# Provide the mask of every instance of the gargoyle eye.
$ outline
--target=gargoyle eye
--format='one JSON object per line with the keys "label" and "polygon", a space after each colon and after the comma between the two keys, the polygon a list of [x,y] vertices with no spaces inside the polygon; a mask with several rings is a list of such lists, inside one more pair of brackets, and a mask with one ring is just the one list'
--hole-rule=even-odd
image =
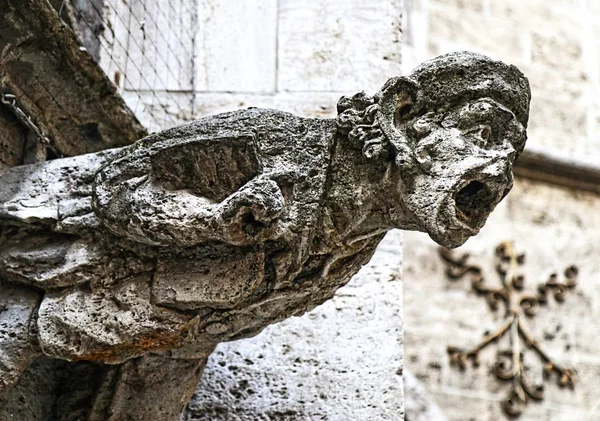
{"label": "gargoyle eye", "polygon": [[471,138],[474,144],[479,147],[484,147],[488,146],[493,134],[490,125],[480,125],[464,132],[464,134]]}
{"label": "gargoyle eye", "polygon": [[487,125],[480,128],[480,132],[479,134],[482,140],[487,144],[489,141],[491,137],[491,128]]}

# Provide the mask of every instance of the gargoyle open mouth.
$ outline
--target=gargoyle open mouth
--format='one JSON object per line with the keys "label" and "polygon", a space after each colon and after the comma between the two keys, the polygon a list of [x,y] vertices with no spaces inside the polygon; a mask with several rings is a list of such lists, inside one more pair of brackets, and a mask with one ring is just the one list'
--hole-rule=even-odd
{"label": "gargoyle open mouth", "polygon": [[500,194],[486,182],[476,180],[462,183],[454,196],[455,205],[457,218],[472,228],[479,228],[484,224],[487,217],[493,209],[500,199]]}

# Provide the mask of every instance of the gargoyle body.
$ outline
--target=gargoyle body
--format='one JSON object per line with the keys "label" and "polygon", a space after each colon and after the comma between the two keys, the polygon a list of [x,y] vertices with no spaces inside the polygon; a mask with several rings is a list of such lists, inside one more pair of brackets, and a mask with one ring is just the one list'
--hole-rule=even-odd
{"label": "gargoyle body", "polygon": [[274,110],[249,109],[209,117],[147,137],[128,147],[10,169],[0,175],[0,310],[0,389],[12,386],[32,358],[41,354],[65,360],[91,360],[114,364],[151,353],[192,360],[219,342],[255,335],[268,324],[303,313],[328,299],[369,260],[386,231],[395,228],[424,231],[443,246],[456,247],[480,230],[490,212],[512,187],[512,164],[524,147],[530,95],[527,79],[515,68],[473,53],[455,53],[426,62],[407,76],[390,79],[373,98],[362,93],[339,99],[337,120],[309,119]]}

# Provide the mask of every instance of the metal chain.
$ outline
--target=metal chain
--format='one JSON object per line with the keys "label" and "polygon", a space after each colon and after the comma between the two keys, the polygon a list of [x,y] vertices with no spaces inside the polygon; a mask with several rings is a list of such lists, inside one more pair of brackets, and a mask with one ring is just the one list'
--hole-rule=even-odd
{"label": "metal chain", "polygon": [[12,94],[2,94],[0,100],[5,105],[12,111],[19,121],[35,134],[35,135],[44,146],[49,149],[58,157],[62,156],[53,146],[50,140],[33,121],[32,117],[28,115],[17,105],[16,96]]}

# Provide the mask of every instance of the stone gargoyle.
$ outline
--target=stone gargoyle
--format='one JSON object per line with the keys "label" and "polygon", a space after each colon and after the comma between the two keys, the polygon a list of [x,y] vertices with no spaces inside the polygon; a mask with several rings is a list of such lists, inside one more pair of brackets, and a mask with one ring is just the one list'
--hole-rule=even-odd
{"label": "stone gargoyle", "polygon": [[269,324],[301,314],[327,300],[369,260],[386,232],[395,228],[427,232],[436,243],[455,248],[480,231],[491,211],[513,186],[512,165],[525,146],[530,97],[529,82],[517,68],[472,52],[448,54],[426,62],[407,76],[392,78],[372,97],[362,93],[339,99],[337,119],[303,118],[276,110],[252,108],[208,117],[147,137],[128,147],[9,169],[0,175],[0,389],[11,389],[31,362],[40,355],[63,360],[118,364],[147,355],[184,360],[203,359],[216,343],[255,335]]}

